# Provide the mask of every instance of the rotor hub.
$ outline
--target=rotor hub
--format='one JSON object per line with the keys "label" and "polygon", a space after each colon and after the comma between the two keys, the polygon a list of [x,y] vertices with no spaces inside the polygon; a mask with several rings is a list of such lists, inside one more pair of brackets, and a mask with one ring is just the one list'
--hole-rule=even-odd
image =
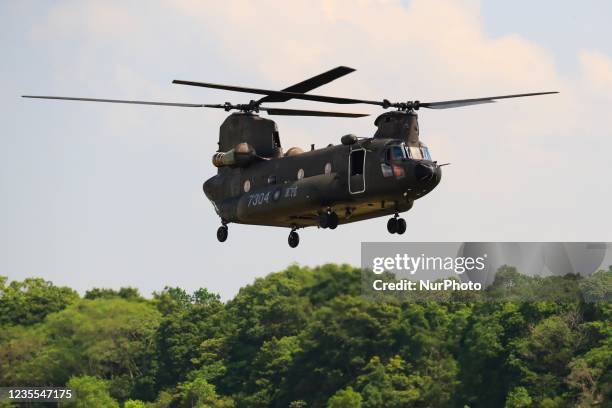
{"label": "rotor hub", "polygon": [[[382,104],[385,109],[391,106],[395,107],[399,111],[405,111],[409,112],[411,111],[418,110],[420,107],[420,103],[417,99],[416,101],[412,101],[400,102],[391,104],[390,102],[387,106],[387,104]],[[390,101],[386,100],[384,101],[388,102]]]}

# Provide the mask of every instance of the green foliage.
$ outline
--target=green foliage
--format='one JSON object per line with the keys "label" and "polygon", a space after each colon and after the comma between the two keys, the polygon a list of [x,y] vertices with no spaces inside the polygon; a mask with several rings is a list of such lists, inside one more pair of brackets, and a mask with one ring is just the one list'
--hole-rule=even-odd
{"label": "green foliage", "polygon": [[109,383],[91,376],[83,376],[79,377],[71,377],[65,386],[73,391],[73,399],[62,403],[61,406],[68,408],[88,408],[92,407],[107,408],[119,408],[117,401],[113,399],[109,393]]}
{"label": "green foliage", "polygon": [[533,402],[526,388],[522,387],[517,387],[510,391],[506,400],[505,408],[523,408],[530,407]]}
{"label": "green foliage", "polygon": [[580,287],[584,295],[585,302],[612,302],[612,265],[607,272],[602,270],[597,272],[580,282]]}
{"label": "green foliage", "polygon": [[21,282],[17,281],[13,281],[7,284],[8,280],[5,276],[0,276],[0,327],[7,325],[30,325],[41,322],[47,315],[61,310],[78,300],[79,297],[76,291],[66,287],[62,287],[54,286],[51,282],[38,278],[28,278]]}
{"label": "green foliage", "polygon": [[222,408],[234,406],[232,399],[225,397],[219,397],[216,392],[215,386],[211,384],[205,379],[201,377],[195,377],[192,381],[186,382],[178,386],[178,397],[181,407],[189,408],[190,407]]}
{"label": "green foliage", "polygon": [[213,303],[218,303],[220,298],[219,295],[211,293],[206,288],[200,288],[190,295],[183,289],[175,287],[165,287],[163,291],[159,292],[154,292],[154,303],[158,309],[163,315],[167,315],[178,312],[184,311],[189,309],[194,305],[205,305]]}
{"label": "green foliage", "polygon": [[527,385],[534,395],[548,397],[553,397],[561,391],[565,391],[565,378],[569,373],[569,364],[577,348],[578,333],[569,326],[566,318],[559,316],[553,316],[538,323],[530,332],[528,336],[516,341],[509,363],[520,372],[523,384]]}
{"label": "green foliage", "polygon": [[252,394],[244,398],[243,402],[250,406],[269,406],[272,402],[276,400],[286,385],[286,378],[288,370],[292,367],[294,356],[301,351],[298,338],[294,336],[287,336],[280,339],[273,338],[263,344],[253,362],[253,370],[246,387],[252,390]]}
{"label": "green foliage", "polygon": [[422,384],[425,379],[417,375],[411,374],[412,367],[404,362],[401,357],[395,356],[390,359],[387,364],[383,364],[377,356],[371,359],[369,363],[365,368],[365,373],[357,378],[357,383],[364,398],[363,408],[387,407],[392,408],[396,408],[413,405],[422,400]]}
{"label": "green foliage", "polygon": [[82,300],[60,312],[49,315],[44,325],[11,330],[10,338],[0,346],[1,383],[11,385],[54,384],[65,384],[72,375],[89,375],[110,380],[112,394],[121,400],[131,395],[138,397],[150,397],[155,394],[153,388],[155,377],[155,348],[154,337],[160,320],[159,313],[147,304],[119,299]]}
{"label": "green foliage", "polygon": [[84,298],[87,299],[92,300],[100,298],[111,298],[116,297],[125,299],[130,300],[143,300],[143,298],[141,297],[137,288],[127,287],[121,287],[118,291],[113,289],[105,288],[94,288],[86,292]]}
{"label": "green foliage", "polygon": [[218,296],[210,293],[204,289],[196,291],[192,296],[177,288],[167,288],[161,293],[155,295],[154,303],[164,315],[155,335],[159,368],[157,383],[158,387],[166,387],[186,379],[188,373],[206,364],[202,369],[209,372],[205,377],[208,381],[224,373],[225,369],[220,353],[224,350],[224,342],[222,335],[225,331],[226,322],[224,306],[220,301]]}
{"label": "green foliage", "polygon": [[340,390],[333,395],[328,401],[327,406],[329,408],[362,408],[362,398],[360,394],[356,392],[350,387]]}
{"label": "green foliage", "polygon": [[406,300],[398,298],[386,302],[361,296],[361,270],[345,265],[326,265],[316,268],[293,266],[243,287],[227,304],[204,288],[190,292],[169,286],[145,300],[135,288],[92,289],[80,300],[75,292],[35,278],[13,283],[0,276],[0,384],[10,386],[40,384],[67,385],[77,391],[78,398],[62,406],[177,408],[190,407],[498,407],[575,407],[608,406],[612,400],[612,311],[610,300],[612,268],[585,278],[575,275],[547,278],[528,278],[511,268],[503,268],[487,293]]}
{"label": "green foliage", "polygon": [[146,408],[146,404],[143,402],[139,400],[130,400],[132,399],[125,401],[124,405],[123,403],[123,408]]}

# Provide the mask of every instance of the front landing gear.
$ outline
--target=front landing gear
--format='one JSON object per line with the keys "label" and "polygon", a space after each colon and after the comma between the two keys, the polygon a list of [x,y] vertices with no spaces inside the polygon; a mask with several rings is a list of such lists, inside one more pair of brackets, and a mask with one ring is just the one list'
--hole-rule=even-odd
{"label": "front landing gear", "polygon": [[224,242],[227,240],[228,234],[228,228],[226,224],[225,223],[217,229],[217,238],[219,242]]}
{"label": "front landing gear", "polygon": [[394,217],[388,220],[387,225],[387,229],[389,233],[394,234],[404,234],[407,228],[406,222],[403,218],[399,218],[399,215],[396,213]]}
{"label": "front landing gear", "polygon": [[292,229],[288,237],[288,243],[291,248],[294,248],[298,246],[299,244],[299,235],[296,231],[295,229]]}

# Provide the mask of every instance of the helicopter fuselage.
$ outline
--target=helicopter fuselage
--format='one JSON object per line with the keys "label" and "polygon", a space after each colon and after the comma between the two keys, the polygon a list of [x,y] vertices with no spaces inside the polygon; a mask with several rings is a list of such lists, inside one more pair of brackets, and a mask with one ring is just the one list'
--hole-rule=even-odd
{"label": "helicopter fuselage", "polygon": [[348,145],[334,145],[293,155],[258,161],[245,168],[224,168],[204,183],[204,192],[213,204],[218,214],[225,223],[234,223],[299,228],[319,225],[319,215],[325,212],[334,212],[338,214],[338,225],[408,211],[415,200],[435,189],[441,178],[441,168],[434,162],[425,158],[415,159],[409,157],[409,151],[401,139],[381,138],[367,138]]}

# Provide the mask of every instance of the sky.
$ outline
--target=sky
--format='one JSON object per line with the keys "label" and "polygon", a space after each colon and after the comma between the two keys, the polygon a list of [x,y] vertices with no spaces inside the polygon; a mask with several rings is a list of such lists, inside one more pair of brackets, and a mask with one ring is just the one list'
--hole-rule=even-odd
{"label": "sky", "polygon": [[[314,266],[329,262],[359,264],[361,241],[612,241],[609,205],[612,200],[611,165],[612,42],[612,29],[607,20],[612,13],[612,2],[600,0],[586,2],[530,1],[304,1],[214,2],[183,0],[146,2],[128,1],[65,1],[0,1],[0,273],[12,280],[35,276],[76,288],[136,286],[146,295],[167,285],[195,289],[204,286],[228,299],[253,280],[294,263]],[[219,220],[202,191],[202,183],[217,171],[211,164],[224,111],[21,99],[22,94],[53,95],[198,103],[248,102],[250,95],[170,84],[173,78],[279,89],[339,65],[354,67],[357,71],[319,89],[316,93],[357,98],[428,101],[553,90],[560,94],[448,110],[419,112],[421,137],[439,162],[449,162],[439,186],[404,215],[409,229],[401,236],[387,234],[385,217],[347,225],[334,230],[300,230],[301,241],[297,250],[287,246],[287,229],[230,224],[228,241],[222,244],[215,239]],[[372,136],[378,107],[355,105],[346,110],[372,114],[360,119],[275,117],[284,148],[338,143],[342,135]],[[318,109],[331,107],[306,101],[290,101],[286,107]]]}

